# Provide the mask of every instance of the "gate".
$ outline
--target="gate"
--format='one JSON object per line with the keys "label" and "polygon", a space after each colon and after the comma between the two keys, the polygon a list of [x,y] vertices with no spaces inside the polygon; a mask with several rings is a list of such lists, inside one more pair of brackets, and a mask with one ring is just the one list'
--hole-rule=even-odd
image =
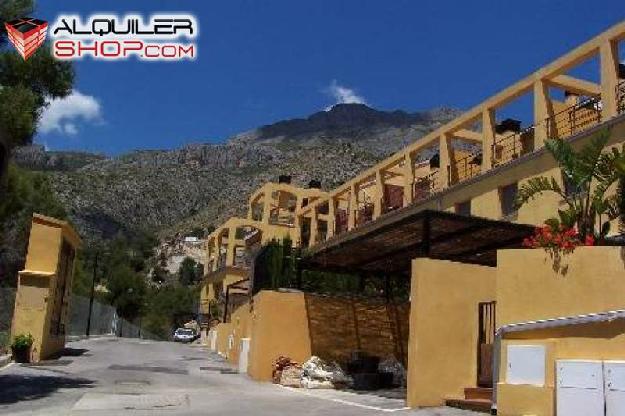
{"label": "gate", "polygon": [[479,323],[478,324],[477,372],[478,376],[477,385],[480,387],[492,387],[493,383],[493,371],[492,367],[493,353],[493,345],[495,337],[496,325],[496,301],[484,302],[479,303],[478,308]]}

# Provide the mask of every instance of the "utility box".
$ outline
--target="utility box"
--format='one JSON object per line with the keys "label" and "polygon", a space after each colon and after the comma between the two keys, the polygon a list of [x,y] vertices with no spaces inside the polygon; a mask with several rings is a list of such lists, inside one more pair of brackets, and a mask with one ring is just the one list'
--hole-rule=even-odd
{"label": "utility box", "polygon": [[239,358],[238,365],[239,369],[239,373],[243,374],[247,374],[248,367],[250,344],[250,338],[241,338],[240,341]]}
{"label": "utility box", "polygon": [[[604,392],[603,361],[558,360],[556,363],[556,408],[558,416],[604,416]],[[617,413],[621,415],[624,413]]]}
{"label": "utility box", "polygon": [[210,330],[208,334],[209,342],[210,346],[210,350],[213,352],[217,352],[217,331],[215,330]]}
{"label": "utility box", "polygon": [[509,345],[507,349],[507,357],[506,384],[545,386],[545,369],[546,351],[544,346],[540,345]]}
{"label": "utility box", "polygon": [[604,371],[606,416],[616,416],[625,415],[625,361],[604,361]]}

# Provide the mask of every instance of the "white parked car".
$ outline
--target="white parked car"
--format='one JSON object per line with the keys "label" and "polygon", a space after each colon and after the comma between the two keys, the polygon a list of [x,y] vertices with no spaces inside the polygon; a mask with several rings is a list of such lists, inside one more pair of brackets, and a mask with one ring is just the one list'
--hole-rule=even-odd
{"label": "white parked car", "polygon": [[175,342],[184,342],[182,343],[190,342],[194,341],[197,337],[197,336],[196,332],[192,329],[186,328],[179,328],[175,330],[173,338]]}

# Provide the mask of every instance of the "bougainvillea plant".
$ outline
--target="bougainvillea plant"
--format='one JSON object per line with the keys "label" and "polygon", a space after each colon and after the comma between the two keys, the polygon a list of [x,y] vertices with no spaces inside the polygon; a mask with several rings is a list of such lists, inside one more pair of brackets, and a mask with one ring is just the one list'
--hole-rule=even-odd
{"label": "bougainvillea plant", "polygon": [[537,227],[533,236],[524,239],[523,246],[530,248],[543,248],[550,251],[560,251],[566,253],[572,252],[576,247],[583,246],[593,246],[595,242],[594,236],[590,235],[582,237],[579,233],[576,228],[568,228],[562,225],[555,228],[547,224],[541,227]]}

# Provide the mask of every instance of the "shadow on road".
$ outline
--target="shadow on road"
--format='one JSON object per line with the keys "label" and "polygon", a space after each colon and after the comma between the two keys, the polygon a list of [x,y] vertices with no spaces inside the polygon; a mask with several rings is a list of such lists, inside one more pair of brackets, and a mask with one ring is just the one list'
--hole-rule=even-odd
{"label": "shadow on road", "polygon": [[0,404],[9,404],[29,400],[35,400],[43,398],[52,394],[60,389],[77,388],[89,388],[94,385],[94,381],[89,379],[51,376],[27,375],[11,375],[0,375]]}
{"label": "shadow on road", "polygon": [[88,349],[80,348],[65,348],[53,356],[53,358],[70,357],[89,356],[92,354],[85,354],[89,351]]}

